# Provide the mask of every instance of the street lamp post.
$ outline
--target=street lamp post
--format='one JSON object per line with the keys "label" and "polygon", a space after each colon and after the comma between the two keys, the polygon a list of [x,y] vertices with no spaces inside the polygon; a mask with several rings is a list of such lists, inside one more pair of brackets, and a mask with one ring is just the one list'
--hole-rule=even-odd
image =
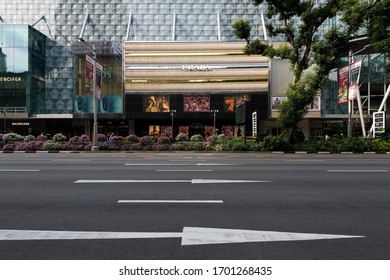
{"label": "street lamp post", "polygon": [[6,133],[6,112],[4,112],[6,111],[2,112],[3,116],[3,118],[4,124],[3,122],[4,126],[4,133]]}
{"label": "street lamp post", "polygon": [[176,110],[172,110],[170,111],[171,119],[171,139],[174,139],[174,132],[173,130],[175,129],[173,129],[174,125],[173,127],[174,123],[174,115],[176,112]]}
{"label": "street lamp post", "polygon": [[213,113],[214,123],[214,135],[217,135],[216,126],[216,114],[220,111],[216,110],[211,110],[211,113]]}
{"label": "street lamp post", "polygon": [[95,44],[91,46],[85,42],[84,38],[79,37],[78,40],[84,43],[87,47],[91,49],[93,53],[93,117],[94,121],[93,122],[93,145],[91,149],[91,151],[97,151],[99,150],[98,141],[98,133],[97,112],[97,107],[98,107],[96,95],[96,73],[97,71],[96,66],[96,62],[97,58]]}

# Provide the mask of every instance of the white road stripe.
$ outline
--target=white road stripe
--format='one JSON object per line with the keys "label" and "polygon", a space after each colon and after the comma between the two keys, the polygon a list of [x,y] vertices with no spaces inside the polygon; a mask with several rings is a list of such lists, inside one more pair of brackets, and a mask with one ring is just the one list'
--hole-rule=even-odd
{"label": "white road stripe", "polygon": [[335,169],[337,170],[327,170],[327,172],[354,172],[358,173],[367,172],[387,172],[390,170],[339,170]]}
{"label": "white road stripe", "polygon": [[155,170],[158,172],[211,172],[214,170],[181,170],[178,169],[174,170]]}
{"label": "white road stripe", "polygon": [[208,184],[229,183],[268,183],[273,181],[248,180],[234,180],[206,179],[193,179],[191,180],[78,180],[73,183],[87,183],[85,184],[93,183],[182,183],[203,184]]}
{"label": "white road stripe", "polygon": [[0,169],[0,172],[38,172],[41,170],[25,169]]}
{"label": "white road stripe", "polygon": [[116,203],[154,203],[158,204],[159,203],[164,204],[162,203],[173,204],[177,203],[180,204],[223,204],[223,201],[221,200],[120,200]]}
{"label": "white road stripe", "polygon": [[295,160],[285,160],[288,162],[323,162],[326,160],[311,160],[301,159],[297,159]]}
{"label": "white road stripe", "polygon": [[196,166],[236,166],[240,164],[234,164],[216,163],[174,163],[126,163],[125,166]]}

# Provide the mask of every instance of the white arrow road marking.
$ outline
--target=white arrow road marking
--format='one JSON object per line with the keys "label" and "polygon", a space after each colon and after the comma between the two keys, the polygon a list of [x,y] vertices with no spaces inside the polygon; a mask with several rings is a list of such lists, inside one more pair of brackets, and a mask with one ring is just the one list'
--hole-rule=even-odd
{"label": "white arrow road marking", "polygon": [[181,238],[183,233],[167,232],[94,232],[72,231],[49,231],[27,230],[0,230],[0,241],[9,240],[78,240],[85,239],[89,240],[94,239],[137,239],[144,238],[142,239],[159,238]]}
{"label": "white arrow road marking", "polygon": [[335,235],[327,234],[297,233],[287,232],[263,231],[228,229],[208,228],[188,227],[184,227],[182,241],[182,245],[195,245],[212,244],[235,243],[260,242],[290,241],[318,240],[325,239],[357,238],[361,238],[365,236],[361,236]]}
{"label": "white arrow road marking", "polygon": [[273,181],[269,181],[247,180],[230,180],[208,179],[193,179],[191,180],[78,180],[73,183],[182,183],[203,184],[207,184],[228,183],[268,183]]}
{"label": "white arrow road marking", "polygon": [[329,234],[290,233],[292,232],[257,231],[249,230],[227,229],[189,227],[184,227],[182,232],[93,232],[71,231],[49,231],[27,230],[0,230],[0,241],[27,240],[63,240],[119,239],[143,239],[166,238],[182,238],[181,246],[190,245],[220,244],[227,243],[265,242],[286,241],[295,241],[314,240],[331,239],[354,238],[362,238],[366,236],[333,235]]}

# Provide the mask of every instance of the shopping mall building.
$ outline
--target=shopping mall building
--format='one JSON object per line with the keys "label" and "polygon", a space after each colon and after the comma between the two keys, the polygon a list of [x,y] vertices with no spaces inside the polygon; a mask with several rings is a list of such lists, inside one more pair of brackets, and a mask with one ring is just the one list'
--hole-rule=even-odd
{"label": "shopping mall building", "polygon": [[[94,104],[88,83],[86,54],[92,56],[92,49],[95,49],[98,63],[104,65],[101,74],[100,99],[96,107],[99,133],[111,133],[124,136],[131,134],[142,136],[158,131],[159,135],[175,135],[179,132],[207,135],[213,133],[214,129],[229,136],[251,135],[270,131],[280,133],[276,120],[279,113],[278,106],[285,98],[285,87],[293,79],[286,61],[258,56],[247,56],[242,53],[245,43],[236,39],[230,26],[239,18],[250,19],[252,24],[252,37],[276,43],[279,39],[268,37],[264,26],[271,21],[264,16],[265,6],[254,7],[251,0],[223,1],[199,0],[195,1],[133,0],[92,1],[60,0],[23,0],[11,1],[0,0],[0,131],[13,131],[23,135],[45,133],[51,135],[60,132],[68,136],[91,134],[94,120]],[[345,133],[347,128],[347,103],[338,104],[338,70],[329,73],[329,83],[309,106],[307,115],[301,125],[306,138],[321,138],[327,133]],[[390,79],[384,66],[388,58],[383,54],[360,52],[363,61],[360,90],[365,124],[368,130],[372,122],[372,113],[378,109]],[[356,134],[362,132],[356,103],[354,106],[352,122]],[[326,22],[319,32],[319,36],[337,23],[336,19]],[[340,61],[340,67],[347,63],[346,58]]]}

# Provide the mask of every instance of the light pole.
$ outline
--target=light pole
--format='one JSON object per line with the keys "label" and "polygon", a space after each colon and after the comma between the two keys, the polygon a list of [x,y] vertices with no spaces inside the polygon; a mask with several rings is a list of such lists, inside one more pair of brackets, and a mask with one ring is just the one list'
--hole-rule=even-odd
{"label": "light pole", "polygon": [[174,139],[174,133],[173,129],[174,121],[174,115],[176,112],[176,110],[172,110],[170,111],[171,119],[171,138]]}
{"label": "light pole", "polygon": [[211,113],[213,113],[214,123],[214,135],[217,135],[216,126],[216,114],[220,111],[216,110],[211,110]]}
{"label": "light pole", "polygon": [[[353,63],[353,56],[359,53],[372,46],[372,44],[366,44],[365,46],[355,52],[351,50],[349,51],[348,56],[348,84],[347,89],[348,111],[348,115],[347,134],[348,138],[352,138],[352,118],[353,104],[353,100],[349,99],[350,90],[351,76],[351,66]],[[364,137],[366,137],[366,133],[365,131],[363,115],[360,96],[359,89],[357,90],[358,94],[357,99],[358,100],[359,112],[361,119],[363,134]],[[361,37],[363,38],[358,38],[347,41],[350,43],[353,43],[366,40],[369,38],[367,37]],[[358,83],[356,87],[359,87]]]}
{"label": "light pole", "polygon": [[4,132],[6,135],[6,112],[4,112],[6,111],[2,112],[3,116],[4,126]]}
{"label": "light pole", "polygon": [[98,103],[96,96],[96,71],[97,73],[96,62],[97,59],[96,55],[96,51],[95,44],[91,46],[85,42],[84,38],[79,37],[78,40],[84,43],[87,47],[91,49],[93,53],[93,120],[94,118],[93,125],[93,145],[91,149],[91,151],[97,151],[99,150],[98,141],[98,132],[97,113],[97,105],[98,107],[97,101]]}

